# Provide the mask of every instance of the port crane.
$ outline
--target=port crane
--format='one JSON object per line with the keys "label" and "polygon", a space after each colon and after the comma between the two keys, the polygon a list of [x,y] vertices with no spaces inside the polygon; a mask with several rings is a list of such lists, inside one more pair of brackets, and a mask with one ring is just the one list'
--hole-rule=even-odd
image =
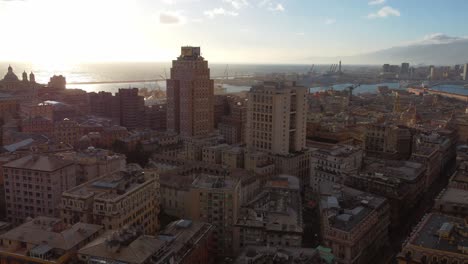
{"label": "port crane", "polygon": [[352,96],[353,90],[361,86],[361,84],[354,84],[352,85],[347,87],[347,88],[349,91],[348,103],[349,105],[352,100]]}

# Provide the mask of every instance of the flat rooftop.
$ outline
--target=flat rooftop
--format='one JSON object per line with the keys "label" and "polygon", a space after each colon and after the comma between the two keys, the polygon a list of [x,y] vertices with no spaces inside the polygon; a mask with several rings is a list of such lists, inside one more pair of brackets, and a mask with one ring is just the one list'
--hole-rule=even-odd
{"label": "flat rooftop", "polygon": [[322,144],[322,145],[318,147],[318,149],[312,152],[312,155],[317,154],[318,154],[337,157],[347,157],[353,154],[362,150],[363,149],[361,149],[357,147],[345,145],[338,145],[332,144],[334,145],[326,144]]}
{"label": "flat rooftop", "polygon": [[[269,231],[276,231],[302,233],[303,231],[302,225],[301,204],[302,206],[300,195],[297,186],[290,188],[281,185],[279,186],[274,185],[272,186],[267,184],[262,192],[260,193],[249,202],[243,206],[241,208],[237,221],[238,226],[258,228],[263,228]],[[261,218],[257,216],[261,214]]]}
{"label": "flat rooftop", "polygon": [[98,261],[101,259],[112,260],[121,263],[144,263],[153,255],[158,251],[168,246],[168,242],[154,238],[156,237],[142,235],[134,240],[126,246],[115,245],[118,249],[117,253],[109,249],[111,243],[110,239],[115,231],[108,231],[103,235],[96,239],[79,250],[77,254],[89,256],[91,260]]}
{"label": "flat rooftop", "polygon": [[60,158],[50,155],[28,155],[10,162],[3,165],[3,167],[12,168],[31,170],[50,172],[52,172],[74,164],[73,162],[60,159]]}
{"label": "flat rooftop", "polygon": [[385,198],[372,194],[348,187],[339,185],[323,184],[321,190],[321,208],[326,209],[329,218],[331,218],[330,222],[330,226],[341,230],[349,232],[373,211],[382,206],[386,202]]}
{"label": "flat rooftop", "polygon": [[[1,235],[0,234],[0,239],[5,239],[22,242],[35,245],[46,245],[51,249],[56,249],[69,250],[73,248],[78,244],[90,237],[101,230],[103,226],[84,223],[77,223],[72,226],[69,226],[63,223],[60,219],[40,216],[13,229]],[[4,249],[3,249],[3,251],[9,251]]]}
{"label": "flat rooftop", "polygon": [[234,189],[239,182],[240,181],[230,177],[226,177],[218,176],[202,173],[201,173],[196,176],[196,177],[192,183],[193,188],[214,189]]}
{"label": "flat rooftop", "polygon": [[468,205],[468,190],[458,189],[459,188],[447,187],[449,188],[445,189],[439,194],[438,199],[439,200],[446,203],[459,204]]}
{"label": "flat rooftop", "polygon": [[256,264],[270,263],[273,259],[278,262],[274,263],[294,264],[298,264],[321,263],[319,251],[311,248],[293,248],[285,247],[279,248],[273,247],[247,246],[240,253],[234,262],[234,264],[243,264],[247,263]]}
{"label": "flat rooftop", "polygon": [[415,181],[418,177],[422,176],[426,168],[423,164],[411,161],[391,160],[384,160],[369,158],[364,159],[364,164],[362,172],[364,174],[370,174],[368,173],[379,175],[386,177],[397,178],[404,181]]}
{"label": "flat rooftop", "polygon": [[71,196],[83,198],[88,198],[94,196],[95,199],[113,200],[124,196],[130,192],[146,184],[150,179],[143,172],[139,171],[135,172],[121,171],[98,178],[73,188],[63,193],[63,197]]}
{"label": "flat rooftop", "polygon": [[459,169],[455,172],[451,179],[452,182],[455,182],[464,184],[468,184],[468,162],[465,162],[461,164]]}
{"label": "flat rooftop", "polygon": [[169,258],[183,259],[190,251],[194,250],[201,239],[207,238],[213,229],[211,224],[182,219],[171,223],[156,236],[140,235],[132,229],[129,233],[124,230],[116,231],[109,231],[79,250],[78,254],[85,255],[94,260],[111,260],[123,263],[147,263],[151,257],[151,263],[168,263]]}
{"label": "flat rooftop", "polygon": [[[468,238],[462,234],[468,232],[468,227],[462,218],[458,218],[440,214],[428,214],[418,226],[419,228],[409,240],[408,244],[431,249],[461,254],[462,254],[458,247],[468,248]],[[451,241],[443,237],[445,236],[450,237]]]}

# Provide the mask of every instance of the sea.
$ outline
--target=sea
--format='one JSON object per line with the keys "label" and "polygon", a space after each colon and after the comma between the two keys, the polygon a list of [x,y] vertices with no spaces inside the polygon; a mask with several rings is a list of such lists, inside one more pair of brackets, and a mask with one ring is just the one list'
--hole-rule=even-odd
{"label": "sea", "polygon": [[[10,63],[15,73],[20,78],[23,71],[35,73],[37,83],[48,83],[50,77],[54,75],[62,75],[66,77],[68,83],[95,82],[118,81],[141,80],[164,79],[168,77],[171,65],[170,62],[166,63],[134,62],[124,62],[120,63],[54,64]],[[231,77],[246,75],[277,73],[294,73],[303,74],[309,71],[311,65],[292,65],[280,64],[274,65],[252,64],[224,64],[210,63],[211,76],[214,78],[221,78],[226,76]],[[158,81],[159,82],[123,83],[83,84],[69,84],[66,88],[73,88],[82,89],[88,92],[92,92],[105,91],[115,93],[120,88],[129,88],[129,87],[166,90],[166,85],[165,81]],[[387,86],[393,89],[400,89],[400,84],[396,82],[384,83],[362,85],[354,90],[355,94],[364,93],[376,93],[378,86]],[[432,89],[453,93],[468,95],[468,88],[456,85],[438,85]],[[230,93],[237,92],[248,91],[250,86],[239,86],[224,84],[226,91]],[[0,80],[7,71],[8,63],[0,62]],[[334,90],[341,90],[346,89],[352,84],[337,84],[332,86]],[[330,89],[332,87],[315,87],[310,89],[311,92]],[[325,71],[329,65],[319,65],[314,68],[318,71]],[[362,66],[353,66],[347,65],[348,68],[356,67],[362,68]]]}

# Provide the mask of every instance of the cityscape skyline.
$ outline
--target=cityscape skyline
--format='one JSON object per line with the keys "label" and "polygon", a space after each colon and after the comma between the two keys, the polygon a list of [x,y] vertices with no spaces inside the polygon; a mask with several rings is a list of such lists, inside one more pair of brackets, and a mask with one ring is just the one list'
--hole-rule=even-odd
{"label": "cityscape skyline", "polygon": [[[0,54],[1,60],[57,63],[128,61],[169,61],[178,54],[171,48],[183,44],[205,47],[205,56],[210,57],[212,62],[233,63],[282,63],[290,64],[327,63],[339,57],[353,56],[395,47],[425,44],[444,44],[465,41],[468,33],[463,25],[464,18],[461,10],[466,10],[468,3],[455,0],[450,2],[385,0],[373,1],[329,1],[325,4],[320,1],[252,0],[234,0],[200,1],[191,0],[129,1],[58,1],[54,0],[26,1],[0,1],[0,23],[8,26],[3,29],[3,35],[10,36],[8,42],[3,42]],[[356,64],[369,64],[368,59],[363,58]],[[424,63],[424,61],[411,61],[411,63]]]}
{"label": "cityscape skyline", "polygon": [[263,264],[267,263],[302,264],[468,264],[468,35],[465,28],[467,1],[403,0],[0,0],[0,164],[0,264]]}

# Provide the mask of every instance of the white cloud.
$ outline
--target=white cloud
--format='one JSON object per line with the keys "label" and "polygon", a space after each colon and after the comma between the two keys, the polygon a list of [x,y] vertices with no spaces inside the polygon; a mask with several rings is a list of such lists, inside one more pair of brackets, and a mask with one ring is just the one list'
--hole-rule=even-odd
{"label": "white cloud", "polygon": [[305,36],[305,33],[303,32],[296,32],[295,35],[300,36]]}
{"label": "white cloud", "polygon": [[230,4],[234,9],[238,10],[249,5],[249,2],[246,0],[223,0],[223,2]]}
{"label": "white cloud", "polygon": [[367,17],[372,19],[375,18],[384,18],[392,16],[401,16],[400,11],[396,9],[389,6],[385,6],[383,7],[375,13],[372,13],[367,16]]}
{"label": "white cloud", "polygon": [[367,3],[370,5],[378,5],[382,4],[386,2],[386,0],[373,0]]}
{"label": "white cloud", "polygon": [[327,19],[323,22],[327,25],[331,25],[336,23],[336,20],[334,19],[329,18]]}
{"label": "white cloud", "polygon": [[161,12],[159,18],[159,22],[162,24],[183,24],[186,22],[186,18],[178,11],[177,12],[171,11],[163,11],[165,12]]}
{"label": "white cloud", "polygon": [[223,8],[215,8],[211,10],[204,11],[204,14],[208,17],[212,19],[216,17],[217,16],[221,15],[228,16],[236,16],[240,15],[236,12],[232,11],[228,11]]}
{"label": "white cloud", "polygon": [[258,2],[258,6],[260,7],[264,7],[268,5],[271,5],[271,0],[261,0]]}
{"label": "white cloud", "polygon": [[271,0],[259,0],[258,3],[258,7],[263,8],[265,8],[270,11],[275,12],[281,12],[285,11],[285,9],[282,3],[273,3],[273,1]]}
{"label": "white cloud", "polygon": [[282,4],[278,3],[276,5],[272,5],[268,8],[270,11],[277,12],[284,12],[285,10],[284,6]]}

